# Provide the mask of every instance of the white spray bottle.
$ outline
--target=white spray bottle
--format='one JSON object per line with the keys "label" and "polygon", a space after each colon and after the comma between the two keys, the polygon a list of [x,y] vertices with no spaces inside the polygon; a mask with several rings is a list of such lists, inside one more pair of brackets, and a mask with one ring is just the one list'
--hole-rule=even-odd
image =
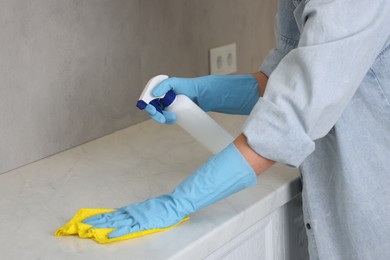
{"label": "white spray bottle", "polygon": [[184,95],[176,95],[171,89],[164,97],[155,97],[151,95],[151,90],[160,83],[169,77],[165,75],[159,75],[149,80],[142,93],[137,103],[137,107],[141,109],[145,108],[147,104],[152,104],[161,114],[163,109],[167,111],[175,113],[177,117],[175,122],[179,125],[203,145],[215,154],[219,152],[234,140],[232,136],[189,98]]}

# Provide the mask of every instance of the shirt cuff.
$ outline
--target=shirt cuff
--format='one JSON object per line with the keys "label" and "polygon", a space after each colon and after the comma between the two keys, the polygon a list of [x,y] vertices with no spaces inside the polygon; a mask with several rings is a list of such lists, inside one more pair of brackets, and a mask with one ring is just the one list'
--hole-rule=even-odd
{"label": "shirt cuff", "polygon": [[290,118],[286,113],[271,102],[263,98],[260,98],[243,126],[242,131],[247,138],[248,142],[252,149],[262,156],[269,159],[287,164],[294,167],[298,167],[308,155],[314,151],[315,144],[302,128],[299,124],[294,123],[295,119]]}

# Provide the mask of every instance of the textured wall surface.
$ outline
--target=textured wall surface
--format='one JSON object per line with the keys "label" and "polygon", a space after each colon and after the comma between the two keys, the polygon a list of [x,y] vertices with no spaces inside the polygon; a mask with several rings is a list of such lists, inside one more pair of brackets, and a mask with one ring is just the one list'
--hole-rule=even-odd
{"label": "textured wall surface", "polygon": [[146,116],[136,109],[134,105],[146,81],[156,74],[190,77],[209,74],[208,51],[211,47],[237,42],[238,73],[252,72],[258,68],[262,59],[273,45],[273,23],[276,6],[275,0],[200,0],[114,0],[1,0],[0,6],[0,174],[4,172],[115,131],[144,120]]}

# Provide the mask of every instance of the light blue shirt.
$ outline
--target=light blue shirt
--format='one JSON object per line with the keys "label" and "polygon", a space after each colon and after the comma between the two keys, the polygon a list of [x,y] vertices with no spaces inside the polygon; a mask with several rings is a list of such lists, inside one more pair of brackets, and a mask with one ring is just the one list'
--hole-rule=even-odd
{"label": "light blue shirt", "polygon": [[276,31],[277,47],[269,53],[260,69],[270,77],[265,94],[257,103],[243,127],[243,132],[252,148],[265,157],[300,168],[302,173],[304,214],[309,242],[310,259],[390,259],[390,67],[390,0],[279,0],[279,8],[276,20]]}

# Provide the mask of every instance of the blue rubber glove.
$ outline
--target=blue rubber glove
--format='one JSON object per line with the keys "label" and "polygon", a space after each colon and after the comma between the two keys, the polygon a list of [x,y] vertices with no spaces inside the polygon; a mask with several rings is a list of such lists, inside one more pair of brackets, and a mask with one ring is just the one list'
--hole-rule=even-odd
{"label": "blue rubber glove", "polygon": [[[177,94],[183,94],[187,96],[197,104],[204,111],[211,111],[232,114],[248,115],[249,114],[259,98],[259,94],[258,83],[255,77],[250,74],[244,74],[242,75],[212,75],[195,78],[170,78],[165,80],[153,89],[152,94],[157,97],[165,95],[169,90],[173,90]],[[170,124],[175,123],[176,117],[174,113],[163,111],[163,114],[157,111],[152,105],[148,105],[145,109],[152,118],[157,122]]]}
{"label": "blue rubber glove", "polygon": [[89,224],[96,228],[115,228],[117,229],[109,234],[109,238],[113,238],[125,235],[134,232],[156,228],[164,228],[176,224],[189,214],[220,200],[249,186],[256,184],[256,176],[253,170],[242,155],[237,149],[234,144],[230,145],[213,157],[182,183],[171,193],[147,200],[143,202],[130,205],[116,210],[116,211],[91,217],[82,222]]}

